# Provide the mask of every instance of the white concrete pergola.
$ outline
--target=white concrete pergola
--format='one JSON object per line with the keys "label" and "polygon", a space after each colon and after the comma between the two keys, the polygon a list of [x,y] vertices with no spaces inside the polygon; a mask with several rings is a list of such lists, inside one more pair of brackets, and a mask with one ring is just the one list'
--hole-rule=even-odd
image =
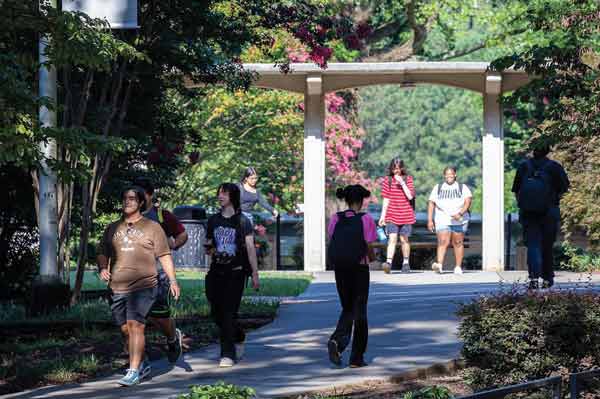
{"label": "white concrete pergola", "polygon": [[324,93],[362,86],[405,83],[438,84],[475,91],[484,95],[484,126],[482,164],[483,198],[482,227],[482,245],[483,269],[489,271],[504,271],[504,149],[501,105],[498,100],[503,92],[511,91],[529,82],[526,72],[511,70],[500,73],[488,71],[489,64],[480,62],[404,62],[400,63],[332,63],[324,70],[313,64],[291,64],[292,73],[282,74],[279,69],[271,64],[245,64],[244,68],[260,75],[254,86],[304,93],[305,102],[304,147],[304,269],[308,271],[325,271],[325,173],[326,169],[324,128],[325,112]]}

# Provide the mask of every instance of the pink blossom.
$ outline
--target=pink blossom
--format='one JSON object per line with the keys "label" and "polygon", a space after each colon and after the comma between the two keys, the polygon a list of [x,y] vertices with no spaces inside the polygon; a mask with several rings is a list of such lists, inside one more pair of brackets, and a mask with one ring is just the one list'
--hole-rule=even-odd
{"label": "pink blossom", "polygon": [[312,50],[310,53],[310,59],[322,68],[326,68],[327,62],[330,58],[333,50],[331,48],[317,45]]}

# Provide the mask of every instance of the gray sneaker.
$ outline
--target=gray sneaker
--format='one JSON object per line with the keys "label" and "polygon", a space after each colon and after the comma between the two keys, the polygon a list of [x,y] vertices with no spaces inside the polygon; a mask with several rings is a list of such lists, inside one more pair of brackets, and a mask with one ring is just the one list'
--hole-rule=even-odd
{"label": "gray sneaker", "polygon": [[167,343],[168,347],[167,357],[170,363],[176,363],[182,354],[182,334],[180,330],[176,328],[175,333],[175,337],[174,341]]}
{"label": "gray sneaker", "polygon": [[124,386],[131,386],[139,384],[141,380],[138,370],[134,369],[128,369],[126,375],[117,382],[119,385]]}
{"label": "gray sneaker", "polygon": [[408,263],[404,263],[401,270],[403,274],[404,273],[410,273],[411,269],[409,264]]}

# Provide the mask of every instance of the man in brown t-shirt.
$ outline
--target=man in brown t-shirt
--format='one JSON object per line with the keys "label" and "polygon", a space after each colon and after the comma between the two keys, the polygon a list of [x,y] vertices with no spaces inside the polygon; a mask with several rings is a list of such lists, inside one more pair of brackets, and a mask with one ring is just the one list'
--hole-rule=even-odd
{"label": "man in brown t-shirt", "polygon": [[109,282],[109,286],[113,293],[111,297],[111,310],[115,321],[128,341],[130,366],[125,377],[118,381],[119,385],[128,386],[138,384],[150,371],[149,365],[142,364],[145,345],[145,338],[144,334],[146,317],[156,298],[157,274],[156,259],[159,259],[170,281],[170,292],[176,300],[181,292],[176,280],[174,267],[166,235],[159,224],[144,217],[140,212],[145,206],[145,198],[142,189],[133,187],[125,190],[122,195],[123,205],[122,209],[123,215],[120,220],[109,225],[105,231],[99,247],[97,261],[101,278]]}

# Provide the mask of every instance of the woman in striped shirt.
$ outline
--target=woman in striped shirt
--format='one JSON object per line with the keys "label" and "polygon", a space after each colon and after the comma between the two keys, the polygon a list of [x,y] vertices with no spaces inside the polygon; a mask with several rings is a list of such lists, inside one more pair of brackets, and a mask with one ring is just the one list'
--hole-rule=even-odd
{"label": "woman in striped shirt", "polygon": [[400,158],[396,157],[390,163],[388,170],[388,176],[381,182],[381,189],[383,200],[383,204],[381,216],[379,222],[379,226],[385,226],[388,237],[388,242],[386,262],[382,265],[385,273],[389,273],[390,271],[398,239],[400,235],[401,248],[403,256],[403,261],[402,272],[410,272],[409,258],[410,254],[410,248],[409,237],[412,231],[412,226],[416,221],[414,206],[415,191],[414,186],[413,177],[408,175],[404,162]]}

